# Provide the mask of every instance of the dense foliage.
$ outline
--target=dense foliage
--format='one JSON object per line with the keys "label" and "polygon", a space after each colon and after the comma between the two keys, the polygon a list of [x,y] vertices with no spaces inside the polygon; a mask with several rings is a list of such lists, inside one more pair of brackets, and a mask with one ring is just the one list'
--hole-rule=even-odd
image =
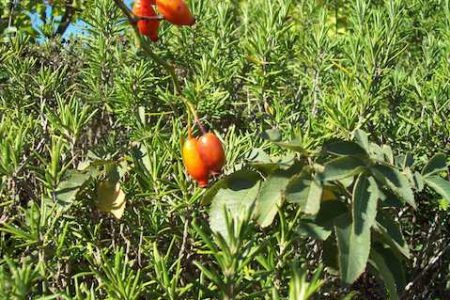
{"label": "dense foliage", "polygon": [[[13,299],[57,297],[69,299],[306,299],[313,294],[320,299],[352,298],[371,299],[445,299],[450,297],[449,165],[450,149],[450,2],[445,0],[322,0],[187,1],[197,21],[194,27],[178,27],[162,22],[158,42],[145,44],[163,61],[172,66],[181,82],[181,96],[166,68],[140,48],[131,26],[113,0],[73,1],[74,11],[69,20],[83,19],[85,31],[64,41],[58,33],[61,19],[43,25],[42,30],[30,28],[29,12],[43,14],[46,4],[23,1],[14,8],[15,18],[9,18],[13,1],[0,1],[0,299]],[[224,174],[210,189],[202,190],[187,177],[181,158],[180,139],[185,138],[190,125],[186,100],[193,104],[205,126],[216,131],[225,144],[227,160]],[[98,203],[98,187],[106,177],[118,180],[126,199],[112,215]],[[358,214],[364,238],[351,237],[351,212]],[[63,1],[55,1],[55,16],[65,15]],[[322,190],[331,192],[331,201],[324,201]],[[370,207],[353,204],[370,203]],[[223,210],[222,201],[230,210]]]}

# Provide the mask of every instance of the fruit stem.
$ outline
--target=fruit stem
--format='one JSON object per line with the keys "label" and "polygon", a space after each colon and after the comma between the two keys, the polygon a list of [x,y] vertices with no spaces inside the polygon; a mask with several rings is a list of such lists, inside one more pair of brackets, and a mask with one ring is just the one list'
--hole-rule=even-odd
{"label": "fruit stem", "polygon": [[164,17],[159,15],[155,16],[139,16],[135,14],[133,14],[135,20],[146,20],[153,21],[157,20],[161,21],[159,20],[163,20],[165,19]]}
{"label": "fruit stem", "polygon": [[[152,50],[147,44],[142,41],[142,37],[139,33],[137,26],[137,21],[140,19],[149,19],[154,20],[165,19],[161,16],[151,17],[143,17],[134,15],[130,9],[124,4],[123,0],[114,0],[115,4],[120,8],[127,18],[130,24],[133,28],[138,41],[138,44],[141,49],[143,49],[147,56],[151,57],[155,62],[159,64],[168,72],[172,79],[174,86],[174,95],[180,95],[182,100],[184,104],[188,109],[188,113],[192,113],[195,121],[201,129],[202,133],[206,133],[206,131],[199,119],[196,111],[192,103],[187,99],[182,96],[182,90],[179,79],[176,73],[174,66],[168,63],[162,59],[156,54]],[[174,111],[176,110],[172,103],[169,103]]]}
{"label": "fruit stem", "polygon": [[206,134],[206,131],[198,116],[198,114],[193,105],[190,101],[183,97],[181,97],[183,101],[188,108],[190,113],[192,114],[194,118],[194,122],[198,125],[200,129],[203,134]]}
{"label": "fruit stem", "polygon": [[181,94],[182,91],[180,83],[174,67],[165,61],[161,59],[158,55],[154,53],[150,47],[145,43],[142,42],[142,38],[137,28],[137,19],[134,15],[124,3],[122,0],[114,0],[115,3],[121,10],[125,15],[132,26],[134,30],[136,36],[138,40],[139,46],[143,49],[147,56],[151,57],[154,61],[161,65],[170,75],[174,84],[175,94]]}

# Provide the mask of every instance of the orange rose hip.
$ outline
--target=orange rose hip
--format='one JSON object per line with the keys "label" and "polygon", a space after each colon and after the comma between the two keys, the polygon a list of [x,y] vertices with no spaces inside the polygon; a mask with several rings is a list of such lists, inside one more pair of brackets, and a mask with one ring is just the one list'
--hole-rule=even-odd
{"label": "orange rose hip", "polygon": [[[137,23],[138,31],[139,29],[140,34],[144,35],[148,37],[155,42],[158,40],[158,33],[160,22],[159,20],[152,20],[140,19]],[[133,12],[135,16],[140,17],[153,17],[157,16],[157,15],[152,5],[155,2],[151,0],[136,0],[136,1],[133,7]]]}
{"label": "orange rose hip", "polygon": [[201,158],[206,165],[210,172],[215,173],[220,173],[222,168],[225,163],[225,155],[223,147],[221,142],[214,133],[209,132],[200,137],[198,144],[198,147]]}
{"label": "orange rose hip", "polygon": [[182,150],[182,154],[184,165],[187,171],[191,177],[198,181],[200,187],[206,187],[208,184],[209,171],[206,165],[202,159],[200,155],[198,145],[199,143],[197,139],[192,137],[190,133],[188,138],[183,145]]}
{"label": "orange rose hip", "polygon": [[192,14],[186,3],[182,0],[156,0],[156,6],[159,12],[163,15],[166,20],[175,25],[181,26],[184,25],[190,26],[195,23],[195,19]]}

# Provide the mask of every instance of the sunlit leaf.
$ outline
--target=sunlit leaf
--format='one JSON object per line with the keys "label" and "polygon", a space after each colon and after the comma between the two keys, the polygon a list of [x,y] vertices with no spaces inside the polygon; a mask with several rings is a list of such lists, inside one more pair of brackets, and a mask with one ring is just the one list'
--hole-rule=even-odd
{"label": "sunlit leaf", "polygon": [[297,203],[305,214],[315,215],[319,211],[322,194],[322,186],[320,182],[317,177],[306,170],[295,176],[291,178],[286,188],[286,198],[289,202],[293,203]]}
{"label": "sunlit leaf", "polygon": [[350,156],[343,156],[345,157],[340,157],[330,161],[325,164],[325,168],[321,176],[324,181],[328,181],[339,180],[354,176],[358,174],[364,170],[364,163],[360,159]]}
{"label": "sunlit leaf", "polygon": [[438,176],[429,176],[425,177],[425,183],[434,190],[441,195],[444,199],[449,200],[450,200],[450,182]]}
{"label": "sunlit leaf", "polygon": [[443,171],[447,171],[447,159],[445,155],[441,153],[437,153],[439,154],[434,155],[428,162],[423,169],[421,173],[424,176],[430,176],[439,173]]}
{"label": "sunlit leaf", "polygon": [[377,210],[378,190],[376,183],[371,177],[360,175],[355,185],[353,192],[352,216],[345,214],[335,219],[335,231],[337,239],[339,251],[339,262],[341,278],[344,282],[349,284],[353,282],[364,272],[370,251],[371,235],[370,229],[374,222]]}
{"label": "sunlit leaf", "polygon": [[377,164],[371,168],[373,174],[377,180],[388,187],[399,197],[405,201],[409,204],[414,208],[416,208],[413,192],[407,178],[397,170],[387,165],[381,164]]}

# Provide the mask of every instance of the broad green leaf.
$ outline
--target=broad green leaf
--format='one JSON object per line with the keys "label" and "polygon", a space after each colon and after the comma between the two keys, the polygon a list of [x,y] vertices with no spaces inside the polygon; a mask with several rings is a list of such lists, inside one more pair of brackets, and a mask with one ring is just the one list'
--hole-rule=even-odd
{"label": "broad green leaf", "polygon": [[422,175],[418,172],[412,172],[411,169],[408,168],[403,171],[404,174],[408,179],[412,187],[419,192],[423,190],[424,186],[424,180]]}
{"label": "broad green leaf", "polygon": [[355,139],[358,144],[364,149],[367,151],[369,151],[369,144],[368,137],[367,133],[362,130],[358,129],[355,133]]}
{"label": "broad green leaf", "polygon": [[273,142],[277,142],[281,141],[281,134],[279,130],[277,129],[267,129],[269,130],[265,130],[261,135],[262,138],[266,140],[272,141]]}
{"label": "broad green leaf", "polygon": [[64,180],[59,184],[57,189],[55,193],[56,201],[60,206],[64,207],[72,204],[75,199],[77,194],[81,188],[87,181],[90,177],[91,174],[78,171],[69,171],[67,176],[65,180]]}
{"label": "broad green leaf", "polygon": [[322,186],[320,182],[317,177],[313,175],[309,171],[304,171],[296,176],[292,177],[286,188],[286,198],[289,202],[294,203],[298,203],[305,214],[315,215],[319,211],[322,193]]}
{"label": "broad green leaf", "polygon": [[339,216],[335,221],[335,231],[338,247],[338,253],[339,269],[341,278],[344,283],[349,284],[356,280],[360,274],[364,271],[368,254],[370,250],[370,233],[365,232],[356,237],[355,231],[350,214]]}
{"label": "broad green leaf", "polygon": [[379,194],[381,202],[381,206],[384,207],[394,207],[399,208],[403,207],[404,203],[405,203],[404,200],[395,195],[390,189],[386,188],[384,189],[379,189]]}
{"label": "broad green leaf", "polygon": [[284,199],[284,195],[286,187],[288,184],[290,179],[294,174],[293,170],[277,170],[272,173],[269,176],[264,182],[262,182],[260,191],[256,201],[256,207],[257,221],[262,227],[266,227],[272,224],[273,220],[277,213],[279,207],[282,203]]}
{"label": "broad green leaf", "polygon": [[269,174],[278,168],[279,168],[279,164],[277,162],[273,162],[270,156],[267,154],[261,149],[253,149],[249,155],[247,156],[247,160],[249,160],[249,165],[259,171],[267,175]]}
{"label": "broad green leaf", "polygon": [[341,216],[335,219],[335,231],[337,239],[339,251],[339,260],[340,272],[343,282],[350,284],[356,280],[365,269],[370,252],[371,238],[370,228],[374,222],[377,210],[378,190],[376,183],[372,178],[364,175],[360,175],[355,185],[353,192],[353,202],[352,211],[353,221],[351,216],[347,214]]}
{"label": "broad green leaf", "polygon": [[397,170],[387,165],[381,164],[377,164],[371,168],[373,174],[378,181],[390,188],[393,192],[395,194],[414,208],[416,208],[416,205],[413,192],[406,176],[401,173]]}
{"label": "broad green leaf", "polygon": [[259,191],[260,183],[259,176],[253,174],[253,176],[245,176],[245,174],[252,175],[251,171],[246,172],[241,172],[238,176],[234,175],[239,172],[237,172],[225,179],[226,182],[223,187],[219,188],[212,201],[209,211],[209,223],[212,230],[221,234],[226,239],[228,239],[228,233],[224,208],[229,211],[231,217],[236,220],[240,218],[243,214],[252,208]]}
{"label": "broad green leaf", "polygon": [[306,220],[301,220],[298,229],[298,233],[302,236],[309,237],[320,240],[327,240],[330,235],[332,231],[329,229],[323,226],[321,226],[311,220],[308,220],[304,219]]}
{"label": "broad green leaf", "polygon": [[441,195],[444,199],[449,200],[450,200],[450,182],[438,176],[429,176],[425,177],[425,183],[434,190]]}
{"label": "broad green leaf", "polygon": [[370,149],[371,157],[379,161],[384,161],[384,154],[383,150],[380,146],[376,144],[371,142],[370,145]]}
{"label": "broad green leaf", "polygon": [[407,167],[411,168],[414,164],[414,159],[412,154],[408,152],[405,156],[403,166],[403,168],[407,168]]}
{"label": "broad green leaf", "polygon": [[372,177],[367,177],[362,174],[357,180],[353,191],[352,204],[352,215],[355,229],[355,233],[357,236],[370,229],[375,222],[375,218],[377,214],[377,205],[379,197],[379,192],[378,187],[375,181]]}
{"label": "broad green leaf", "polygon": [[380,212],[376,218],[376,222],[374,226],[374,231],[379,235],[381,240],[392,248],[396,250],[407,258],[411,257],[410,256],[410,251],[409,247],[404,238],[400,228],[399,224],[390,218],[390,216],[383,212]]}
{"label": "broad green leaf", "polygon": [[328,181],[339,180],[356,175],[363,171],[364,167],[364,163],[360,159],[350,156],[340,157],[332,160],[325,164],[324,172],[320,175],[324,181]]}
{"label": "broad green leaf", "polygon": [[249,160],[249,165],[267,176],[275,170],[280,169],[286,170],[292,167],[295,163],[299,163],[297,162],[295,153],[290,153],[286,155],[279,157],[271,157],[266,154],[263,150],[259,149],[255,149],[248,155],[247,159]]}
{"label": "broad green leaf", "polygon": [[338,276],[339,274],[339,265],[338,254],[339,252],[335,236],[331,236],[323,242],[323,252],[322,257],[324,265],[325,264],[327,272],[333,275]]}
{"label": "broad green leaf", "polygon": [[439,154],[434,155],[428,162],[423,169],[421,173],[424,176],[429,176],[445,171],[447,171],[447,159],[445,155],[441,153],[437,153]]}
{"label": "broad green leaf", "polygon": [[413,176],[414,182],[415,187],[419,192],[423,190],[425,183],[423,178],[421,174],[417,172],[415,172]]}
{"label": "broad green leaf", "polygon": [[344,203],[336,200],[337,201],[322,201],[321,206],[319,212],[314,219],[304,219],[300,222],[299,231],[300,235],[305,235],[313,238],[322,240],[326,240],[332,232],[334,219],[339,216],[346,213],[348,210]]}
{"label": "broad green leaf", "polygon": [[248,186],[252,186],[255,181],[261,180],[260,176],[257,172],[247,169],[242,169],[231,174],[226,176],[213,184],[205,193],[202,199],[202,205],[209,205],[218,192],[222,189],[236,189],[240,190]]}
{"label": "broad green leaf", "polygon": [[251,162],[258,163],[270,163],[272,162],[271,158],[264,150],[259,148],[256,148],[254,149],[246,155],[245,159]]}
{"label": "broad green leaf", "polygon": [[398,292],[402,292],[406,285],[406,279],[405,270],[403,262],[404,260],[402,256],[397,253],[391,248],[385,245],[377,243],[373,247],[374,250],[383,257],[386,263],[393,276],[396,286]]}
{"label": "broad green leaf", "polygon": [[391,147],[387,145],[383,145],[382,148],[382,149],[384,156],[384,160],[390,163],[390,164],[394,164],[394,157],[393,152]]}
{"label": "broad green leaf", "polygon": [[333,200],[335,201],[322,201],[320,210],[318,214],[317,214],[315,218],[315,222],[324,226],[328,226],[331,230],[333,226],[333,219],[339,216],[348,212],[348,209],[346,204],[338,200]]}
{"label": "broad green leaf", "polygon": [[301,142],[297,140],[291,140],[293,141],[283,142],[274,142],[274,143],[282,148],[286,149],[303,154],[304,154],[308,155],[309,153],[301,144]]}
{"label": "broad green leaf", "polygon": [[369,262],[371,266],[376,270],[375,274],[377,275],[384,281],[386,289],[389,295],[389,300],[396,300],[400,298],[398,298],[396,282],[394,276],[391,271],[389,267],[388,263],[385,259],[385,257],[380,254],[374,249],[372,249],[370,256]]}
{"label": "broad green leaf", "polygon": [[338,142],[333,142],[329,143],[324,146],[325,151],[332,154],[342,156],[366,156],[368,155],[366,151],[358,144],[354,142],[346,141],[336,141]]}

